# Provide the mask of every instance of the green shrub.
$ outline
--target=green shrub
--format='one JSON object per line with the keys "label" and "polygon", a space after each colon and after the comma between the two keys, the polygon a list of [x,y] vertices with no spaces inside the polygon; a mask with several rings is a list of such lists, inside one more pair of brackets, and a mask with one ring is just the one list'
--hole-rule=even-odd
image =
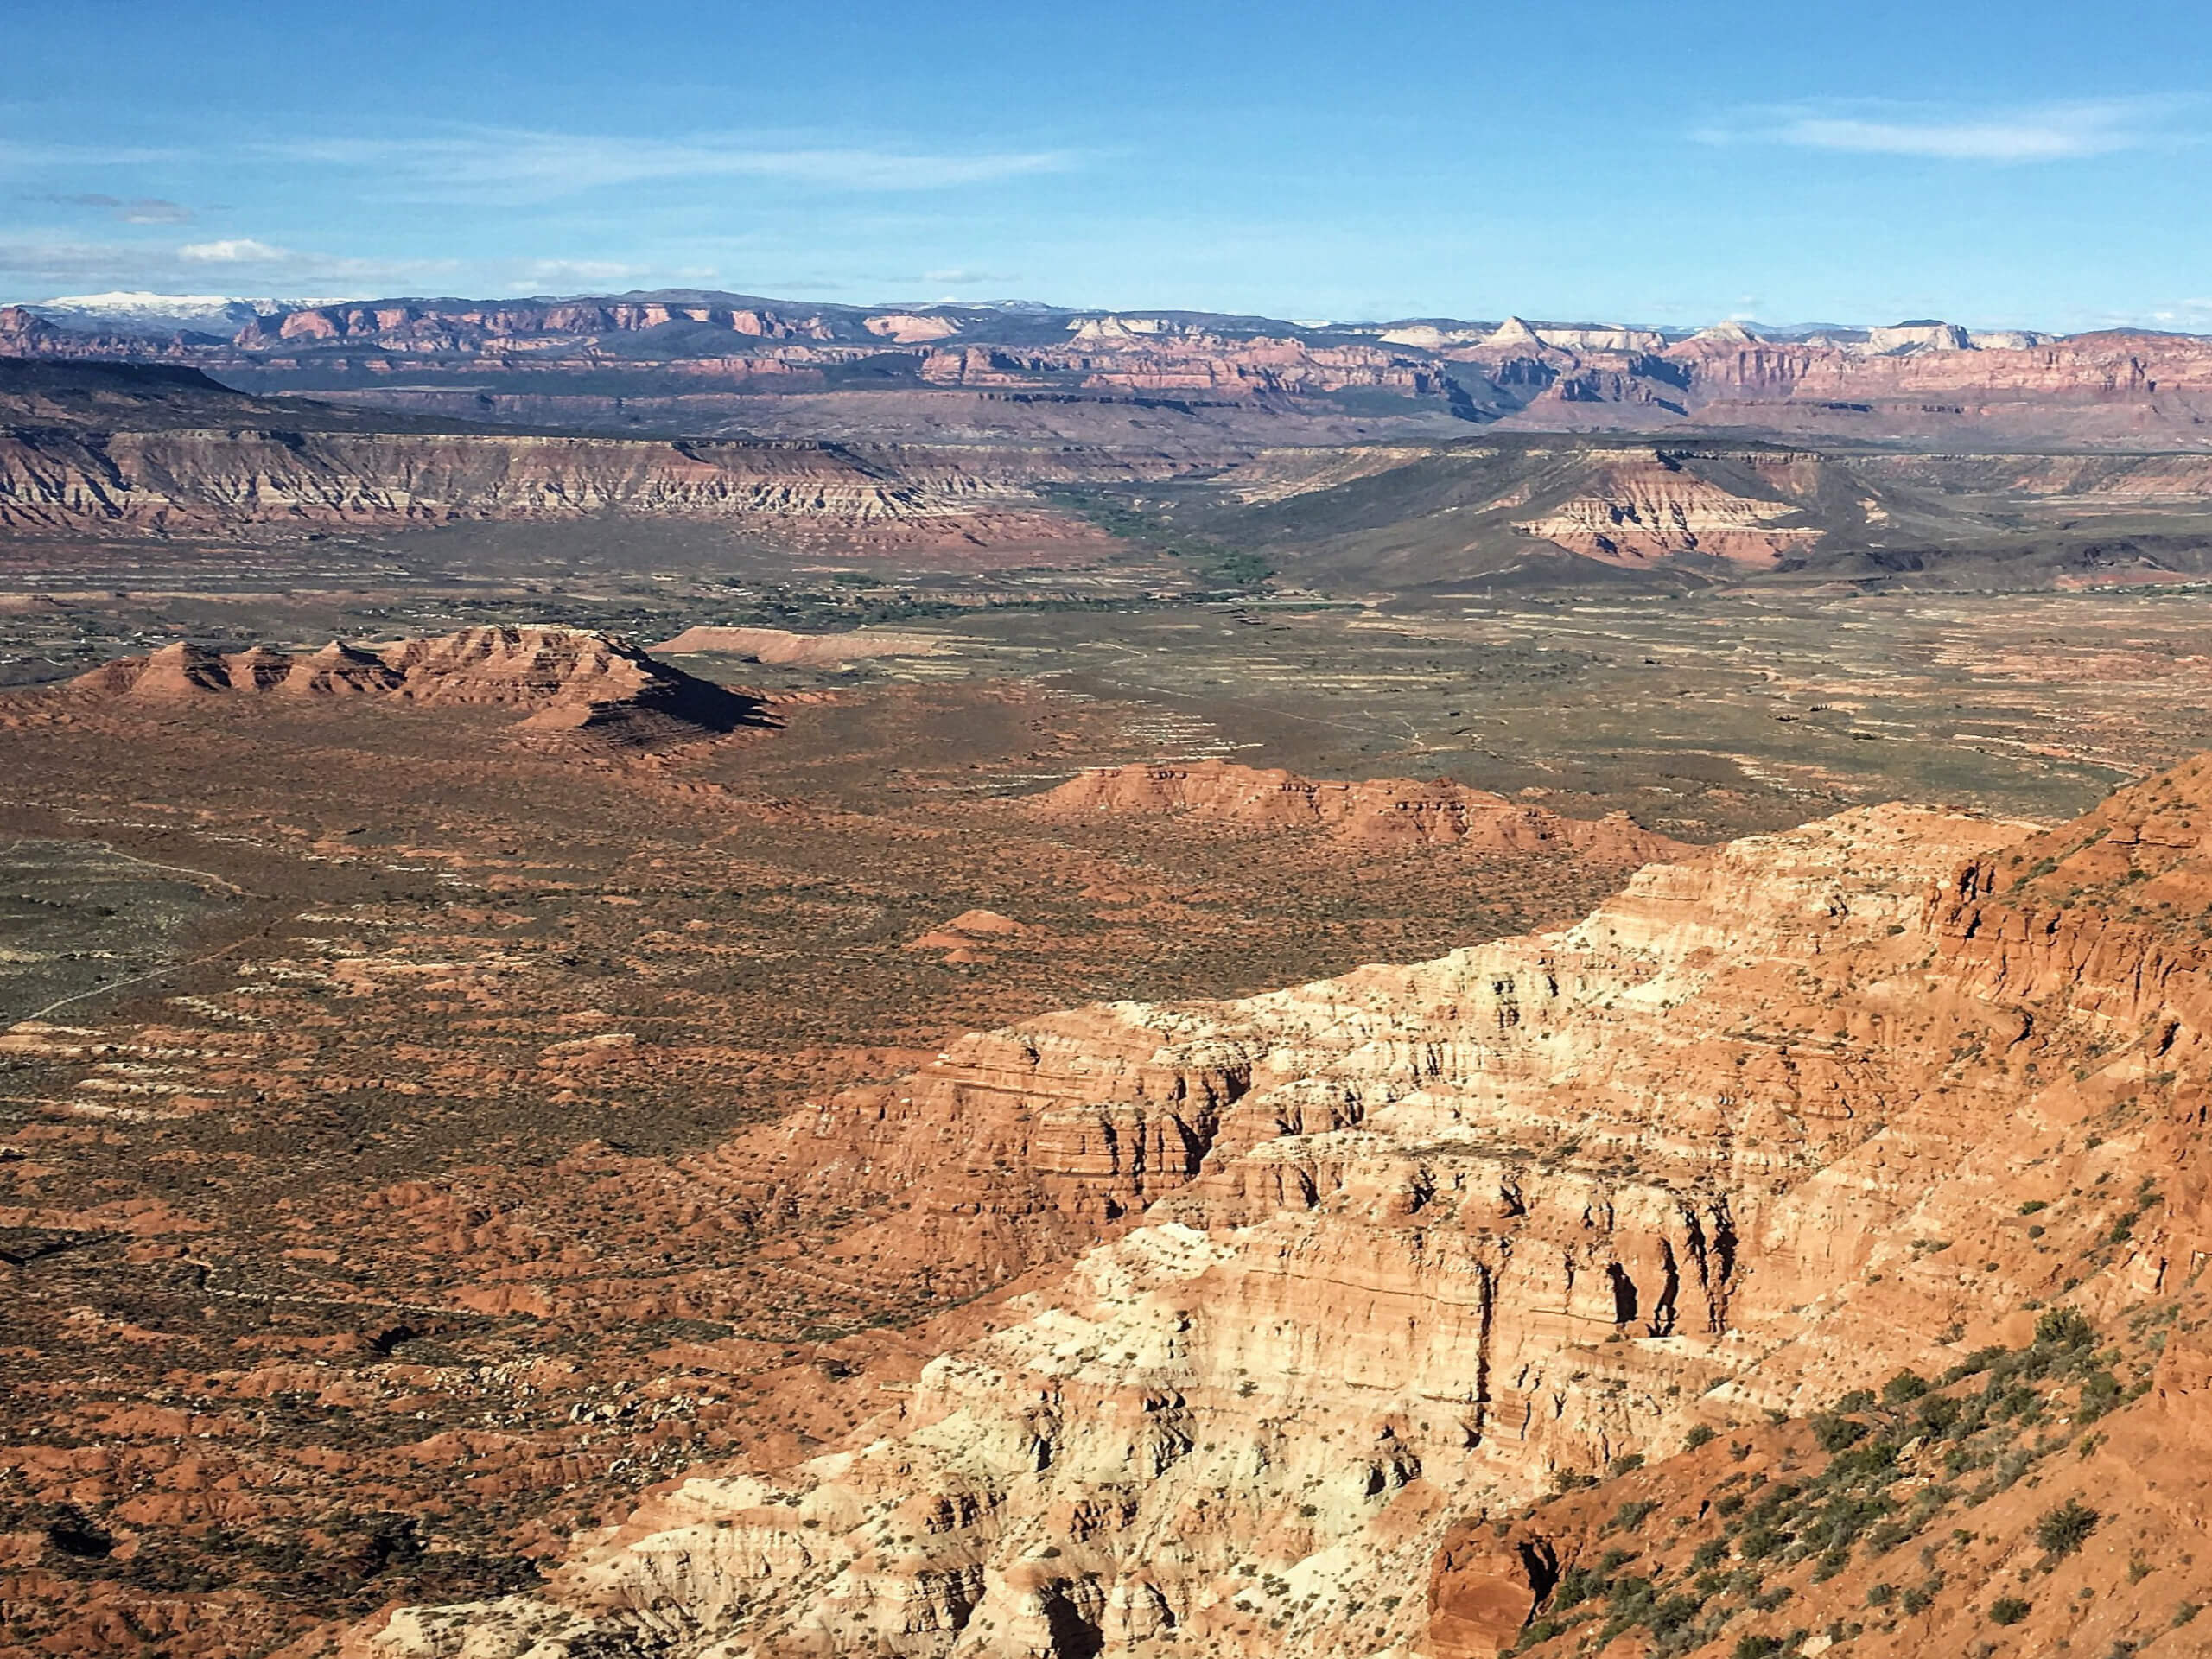
{"label": "green shrub", "polygon": [[2004,1597],[1993,1601],[1987,1611],[1990,1622],[2001,1625],[2007,1626],[2021,1623],[2031,1611],[2031,1604],[2015,1597]]}
{"label": "green shrub", "polygon": [[1777,1529],[1762,1526],[1748,1529],[1738,1541],[1738,1549],[1745,1560],[1763,1560],[1779,1553],[1790,1541],[1790,1535]]}
{"label": "green shrub", "polygon": [[1812,1421],[1815,1438],[1822,1450],[1832,1454],[1844,1450],[1866,1436],[1870,1431],[1866,1425],[1849,1417],[1827,1414],[1815,1414]]}
{"label": "green shrub", "polygon": [[1922,1401],[1917,1415],[1923,1433],[1930,1434],[1944,1433],[1958,1422],[1967,1411],[1963,1403],[1955,1399],[1938,1395]]}
{"label": "green shrub", "polygon": [[2123,1392],[2120,1384],[2110,1371],[2101,1370],[2091,1374],[2082,1383],[2077,1417],[2083,1423],[2092,1422],[2112,1409],[2120,1402]]}
{"label": "green shrub", "polygon": [[1888,1380],[1883,1386],[1882,1397],[1885,1403],[1894,1407],[1906,1404],[1929,1393],[1931,1386],[1926,1380],[1909,1370],[1901,1371]]}
{"label": "green shrub", "polygon": [[2067,1503],[2044,1514],[2036,1523],[2033,1535],[2037,1544],[2051,1557],[2062,1557],[2078,1550],[2101,1519],[2100,1513],[2070,1498]]}
{"label": "green shrub", "polygon": [[2092,1348],[2095,1345],[2096,1332],[2087,1319],[2077,1311],[2070,1308],[2052,1308],[2040,1315],[2036,1327],[2035,1344],[2039,1348],[2074,1351]]}
{"label": "green shrub", "polygon": [[1732,1659],[1765,1659],[1782,1651],[1783,1644],[1779,1637],[1754,1634],[1747,1634],[1738,1637],[1732,1649]]}
{"label": "green shrub", "polygon": [[1644,1499],[1623,1503],[1615,1512],[1611,1525],[1612,1529],[1631,1531],[1640,1527],[1646,1518],[1659,1507],[1656,1500]]}
{"label": "green shrub", "polygon": [[1717,1438],[1715,1431],[1707,1425],[1699,1424],[1693,1427],[1685,1436],[1684,1446],[1685,1450],[1694,1451],[1711,1442]]}

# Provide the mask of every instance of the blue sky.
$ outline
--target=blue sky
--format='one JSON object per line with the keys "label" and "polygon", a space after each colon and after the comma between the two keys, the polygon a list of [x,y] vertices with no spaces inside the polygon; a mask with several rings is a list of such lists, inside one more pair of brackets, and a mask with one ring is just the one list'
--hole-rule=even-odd
{"label": "blue sky", "polygon": [[1096,307],[1185,306],[1304,318],[1521,315],[1645,321],[1951,320],[2075,329],[2121,323],[2212,330],[2212,5],[1857,0],[1313,4],[1027,3],[747,5],[259,5],[84,0],[14,13],[0,110],[0,298],[131,289],[248,295],[520,294],[690,285],[834,300],[1027,297]]}

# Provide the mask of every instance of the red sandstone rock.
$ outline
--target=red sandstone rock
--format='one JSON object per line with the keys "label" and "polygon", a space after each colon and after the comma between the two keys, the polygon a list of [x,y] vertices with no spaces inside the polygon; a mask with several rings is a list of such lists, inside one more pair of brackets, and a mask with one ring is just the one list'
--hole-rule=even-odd
{"label": "red sandstone rock", "polygon": [[382,696],[425,704],[487,705],[525,710],[521,730],[537,734],[581,734],[643,747],[766,724],[761,702],[664,665],[620,638],[593,631],[538,627],[480,627],[434,639],[404,641],[372,650],[334,641],[309,656],[261,647],[227,657],[182,641],[143,657],[117,659],[73,680],[60,696],[157,701],[235,692],[295,696]]}
{"label": "red sandstone rock", "polygon": [[1279,769],[1261,770],[1217,760],[1184,765],[1135,764],[1086,772],[1034,799],[1029,809],[1039,817],[1076,818],[1103,813],[1179,812],[1256,829],[1322,829],[1341,840],[1377,846],[1455,842],[1516,852],[1555,848],[1596,858],[1636,863],[1681,852],[1681,845],[1616,813],[1600,821],[1573,819],[1446,780],[1375,779],[1353,782],[1314,781]]}

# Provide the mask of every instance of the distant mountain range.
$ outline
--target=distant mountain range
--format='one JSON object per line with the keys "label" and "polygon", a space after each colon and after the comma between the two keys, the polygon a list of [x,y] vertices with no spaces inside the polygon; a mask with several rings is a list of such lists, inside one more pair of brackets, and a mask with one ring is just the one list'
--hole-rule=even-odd
{"label": "distant mountain range", "polygon": [[[296,312],[345,305],[480,306],[487,302],[447,298],[372,300],[361,296],[317,298],[166,294],[139,290],[56,296],[19,302],[21,308],[74,332],[162,335],[189,331],[231,336],[251,324]],[[1192,310],[1143,313],[1147,321],[1206,321],[1306,334],[1345,334],[1378,339],[1407,333],[1495,334],[1507,321],[1432,317],[1370,321],[1308,319],[1294,321]],[[968,314],[1007,317],[1129,319],[1139,314],[1062,306],[1033,300],[1009,299],[987,302],[893,301],[869,307],[823,305],[812,308],[865,317],[903,314],[952,317]],[[737,307],[795,304],[711,289],[634,290],[611,296],[531,296],[502,303],[555,306],[609,302]],[[1876,325],[1831,322],[1773,324],[1729,319],[1762,339],[1799,340],[1824,336],[1843,340],[1864,340],[1876,331]],[[1700,330],[1676,326],[1581,321],[1547,321],[1529,324],[1540,334],[1649,335],[1670,342],[1692,338]],[[1937,327],[1935,319],[1895,324],[1899,329]]]}
{"label": "distant mountain range", "polygon": [[1655,432],[1681,429],[1878,442],[2140,443],[2199,448],[2212,442],[2212,338],[2123,330],[2059,337],[2027,330],[1978,330],[1927,317],[1881,326],[1763,327],[1731,319],[1694,331],[1586,321],[1430,318],[1368,322],[1296,321],[1188,310],[1098,311],[1024,302],[858,306],[680,289],[577,297],[310,301],[143,294],[93,295],[0,308],[0,353],[28,358],[188,364],[245,392],[302,394],[445,418],[629,435],[1105,443],[1204,454],[1221,447],[1465,435],[1471,428]]}
{"label": "distant mountain range", "polygon": [[109,332],[161,336],[188,331],[229,337],[251,322],[288,312],[339,302],[329,299],[161,294],[145,291],[118,291],[60,296],[29,302],[22,308],[62,327],[94,334]]}

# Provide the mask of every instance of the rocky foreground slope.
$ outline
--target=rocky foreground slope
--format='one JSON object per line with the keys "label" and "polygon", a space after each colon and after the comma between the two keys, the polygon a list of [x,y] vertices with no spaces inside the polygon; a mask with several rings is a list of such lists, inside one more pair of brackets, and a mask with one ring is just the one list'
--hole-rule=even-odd
{"label": "rocky foreground slope", "polygon": [[803,1463],[684,1479],[577,1551],[542,1596],[397,1612],[352,1638],[355,1651],[388,1656],[717,1655],[1496,1654],[1522,1642],[1550,1653],[2039,1652],[2107,1634],[2128,1653],[2190,1654],[2208,1505],[2196,1459],[2209,1433],[2196,1274],[2212,1249],[2201,1138],[2212,1020],[2204,912],[2212,866],[2212,760],[2198,760],[2055,831],[1903,806],[1866,810],[1649,868],[1571,928],[1220,1004],[1093,1006],[963,1040],[901,1086],[842,1096],[782,1134],[839,1147],[857,1128],[1039,1173],[1029,1185],[948,1192],[923,1158],[905,1164],[917,1225],[974,1233],[976,1208],[995,1203],[1103,1242],[934,1331],[943,1351],[845,1443]]}

